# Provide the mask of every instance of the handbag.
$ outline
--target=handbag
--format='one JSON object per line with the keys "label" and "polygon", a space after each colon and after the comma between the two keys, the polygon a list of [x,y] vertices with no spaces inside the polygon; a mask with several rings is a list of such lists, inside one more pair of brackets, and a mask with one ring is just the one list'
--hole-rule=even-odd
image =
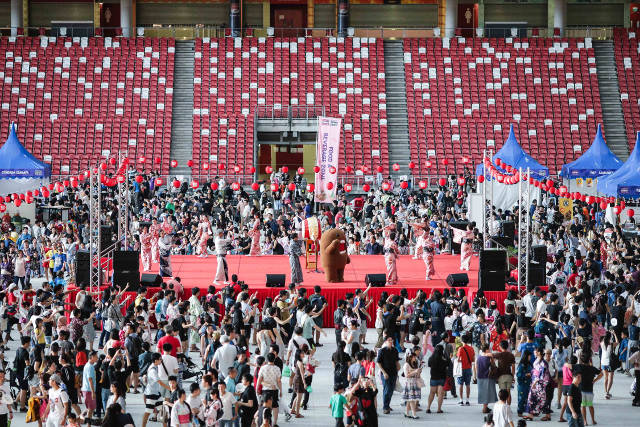
{"label": "handbag", "polygon": [[494,363],[492,359],[491,359],[490,363],[489,368],[488,378],[497,381],[500,375],[498,368]]}
{"label": "handbag", "polygon": [[463,375],[462,372],[462,362],[457,359],[456,359],[453,364],[453,376],[456,377],[460,377]]}
{"label": "handbag", "polygon": [[289,366],[290,365],[284,365],[283,371],[282,374],[283,377],[290,377],[291,375],[291,370]]}

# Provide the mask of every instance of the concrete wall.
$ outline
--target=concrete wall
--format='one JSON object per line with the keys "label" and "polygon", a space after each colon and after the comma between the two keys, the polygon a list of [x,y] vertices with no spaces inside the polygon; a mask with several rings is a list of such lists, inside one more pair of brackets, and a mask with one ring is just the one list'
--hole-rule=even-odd
{"label": "concrete wall", "polygon": [[547,4],[490,4],[484,3],[484,22],[527,22],[528,26],[541,27],[547,27]]}
{"label": "concrete wall", "polygon": [[29,25],[34,27],[41,26],[49,26],[52,21],[93,21],[94,16],[93,4],[86,2],[82,3],[68,2],[38,2],[30,1],[29,6]]}

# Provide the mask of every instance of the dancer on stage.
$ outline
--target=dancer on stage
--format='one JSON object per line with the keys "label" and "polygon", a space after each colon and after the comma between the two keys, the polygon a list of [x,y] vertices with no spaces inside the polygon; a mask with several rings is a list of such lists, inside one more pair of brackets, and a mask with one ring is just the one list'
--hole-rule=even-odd
{"label": "dancer on stage", "polygon": [[213,233],[212,232],[211,225],[207,216],[208,215],[203,214],[200,218],[200,222],[198,225],[198,231],[197,235],[199,238],[197,247],[196,251],[199,253],[198,257],[208,257],[207,248],[207,244],[208,240]]}
{"label": "dancer on stage", "polygon": [[470,261],[472,256],[473,250],[473,246],[472,246],[474,235],[473,230],[470,224],[467,227],[466,231],[463,232],[462,237],[461,243],[460,264],[460,271],[465,270],[469,271],[470,267]]}
{"label": "dancer on stage", "polygon": [[161,228],[159,232],[160,233],[159,238],[157,244],[159,251],[159,272],[160,276],[165,277],[171,277],[172,275],[171,259],[170,258],[171,254],[171,250],[173,246],[172,235],[165,233]]}
{"label": "dancer on stage", "polygon": [[260,239],[261,235],[260,228],[260,216],[256,213],[254,216],[253,226],[249,232],[249,234],[251,237],[251,246],[249,256],[257,256],[261,255]]}
{"label": "dancer on stage", "polygon": [[152,237],[148,226],[144,226],[140,235],[141,251],[141,262],[142,260],[143,271],[150,271],[151,258],[152,244]]}
{"label": "dancer on stage", "polygon": [[422,257],[425,264],[426,270],[426,280],[430,280],[435,274],[434,258],[436,245],[434,234],[431,230],[423,240],[423,246]]}
{"label": "dancer on stage", "polygon": [[151,226],[149,228],[151,235],[151,250],[152,262],[155,263],[159,262],[159,247],[158,242],[160,237],[160,233],[162,229],[161,224],[159,224],[156,218],[153,218]]}
{"label": "dancer on stage", "polygon": [[169,234],[173,233],[174,229],[174,227],[171,221],[171,217],[168,214],[164,216],[163,221],[161,225],[161,227],[165,233]]}
{"label": "dancer on stage", "polygon": [[220,281],[224,281],[224,284],[228,284],[228,265],[226,260],[226,256],[229,248],[231,244],[230,240],[224,238],[224,229],[218,229],[217,236],[215,240],[215,247],[217,259],[217,266],[216,275],[214,280],[214,284],[218,285]]}
{"label": "dancer on stage", "polygon": [[301,246],[301,242],[298,240],[298,236],[296,232],[290,234],[290,244],[289,259],[291,270],[291,283],[297,285],[301,285],[303,281],[303,274],[299,258],[303,253]]}
{"label": "dancer on stage", "polygon": [[396,241],[396,231],[390,231],[385,239],[384,252],[385,262],[387,270],[386,281],[386,285],[393,285],[397,284],[398,280],[398,276],[397,271],[396,262],[398,254],[398,247]]}
{"label": "dancer on stage", "polygon": [[429,237],[427,236],[428,224],[425,218],[424,222],[411,223],[413,234],[416,238],[415,251],[413,259],[418,259],[424,257],[423,248],[425,245],[425,240]]}

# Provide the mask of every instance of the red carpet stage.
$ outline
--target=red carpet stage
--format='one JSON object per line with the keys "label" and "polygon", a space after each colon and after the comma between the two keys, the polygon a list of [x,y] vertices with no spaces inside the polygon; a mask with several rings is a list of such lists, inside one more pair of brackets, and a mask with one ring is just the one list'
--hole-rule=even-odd
{"label": "red carpet stage", "polygon": [[[394,286],[373,288],[368,292],[373,301],[368,310],[372,320],[368,323],[371,328],[375,319],[376,303],[381,293],[385,290],[389,293],[398,294],[402,288],[407,288],[410,297],[414,296],[419,288],[429,295],[435,290],[443,290],[449,287],[446,282],[446,277],[452,273],[459,273],[459,255],[437,255],[435,258],[436,278],[426,282],[424,263],[421,259],[414,260],[408,255],[399,257],[398,264],[399,284]],[[322,273],[304,271],[304,287],[312,294],[314,285],[320,285],[329,307],[323,313],[324,325],[329,327],[333,326],[333,315],[338,299],[344,298],[345,294],[358,288],[365,289],[365,274],[384,274],[386,270],[383,256],[351,255],[351,262],[345,270],[345,283],[334,284],[326,282]],[[275,297],[282,288],[267,288],[265,284],[266,274],[286,274],[289,284],[290,272],[288,256],[266,256],[252,257],[235,255],[226,257],[229,267],[229,275],[237,274],[239,279],[248,284],[251,291],[258,293],[258,298],[262,303],[266,297]],[[174,255],[171,259],[174,276],[180,277],[185,289],[185,299],[190,296],[190,289],[197,287],[205,294],[208,286],[212,284],[217,266],[217,260],[215,256],[204,258]],[[471,269],[468,273],[469,285],[465,290],[470,301],[478,290],[478,258],[474,256],[471,262]],[[503,312],[506,292],[484,292],[487,300],[496,300],[499,310]],[[160,288],[148,288],[147,297],[151,297]],[[158,264],[153,264],[151,272],[158,272]],[[69,301],[73,300],[76,295],[70,294]],[[304,268],[304,257],[300,259]],[[136,293],[129,293],[133,298]]]}

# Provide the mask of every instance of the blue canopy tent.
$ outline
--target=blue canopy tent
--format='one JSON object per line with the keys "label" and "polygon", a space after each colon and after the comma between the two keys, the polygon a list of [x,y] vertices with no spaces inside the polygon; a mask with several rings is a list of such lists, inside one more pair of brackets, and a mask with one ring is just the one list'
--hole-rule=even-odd
{"label": "blue canopy tent", "polygon": [[597,132],[591,146],[577,159],[563,166],[560,173],[561,177],[570,179],[583,178],[594,178],[611,174],[621,167],[623,163],[616,155],[611,152],[602,135],[600,123],[597,127]]}
{"label": "blue canopy tent", "polygon": [[638,132],[635,146],[631,154],[625,163],[615,172],[603,178],[598,180],[597,190],[601,193],[610,196],[629,198],[640,198],[640,132]]}
{"label": "blue canopy tent", "polygon": [[[504,172],[504,170],[495,164],[495,160],[499,158],[507,164],[517,169],[521,169],[525,172],[529,169],[532,176],[538,178],[546,177],[549,173],[548,169],[540,164],[527,153],[522,148],[518,142],[514,134],[513,125],[511,125],[509,135],[507,139],[500,150],[493,155],[492,162],[496,168]],[[487,179],[491,179],[490,175],[485,175],[484,168],[484,164],[481,164],[476,167],[476,176],[483,175]]]}
{"label": "blue canopy tent", "polygon": [[19,141],[15,131],[15,125],[12,123],[9,135],[5,143],[0,149],[0,194],[7,194],[26,191],[36,189],[44,184],[48,183],[51,173],[51,166],[34,157]]}
{"label": "blue canopy tent", "polygon": [[[493,155],[492,162],[497,169],[503,172],[506,172],[494,162],[499,158],[507,164],[517,169],[522,169],[525,174],[528,169],[531,176],[540,179],[546,177],[549,173],[548,169],[540,164],[522,149],[515,136],[513,126],[511,124],[509,135],[500,150]],[[482,185],[493,185],[493,205],[500,209],[512,209],[517,202],[518,198],[518,187],[515,185],[507,185],[496,182],[486,183],[491,180],[491,175],[485,174],[484,163],[476,166],[476,176],[484,175],[486,180]],[[533,198],[539,198],[540,189],[536,188],[532,188]]]}

